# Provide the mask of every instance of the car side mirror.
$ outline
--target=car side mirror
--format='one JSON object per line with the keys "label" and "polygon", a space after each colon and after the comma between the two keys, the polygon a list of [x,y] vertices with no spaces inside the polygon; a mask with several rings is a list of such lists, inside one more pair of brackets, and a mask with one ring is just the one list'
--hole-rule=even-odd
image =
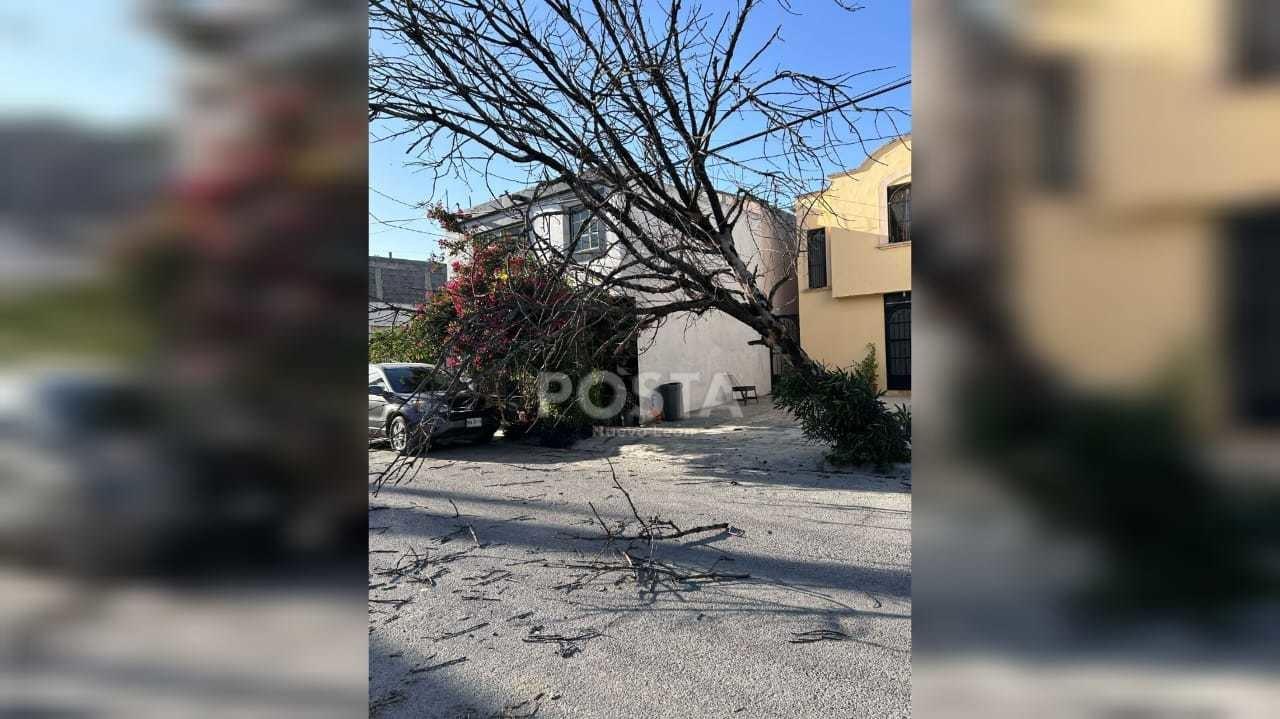
{"label": "car side mirror", "polygon": [[377,396],[382,397],[386,392],[385,388],[380,385],[374,384],[370,384],[368,387],[368,394]]}

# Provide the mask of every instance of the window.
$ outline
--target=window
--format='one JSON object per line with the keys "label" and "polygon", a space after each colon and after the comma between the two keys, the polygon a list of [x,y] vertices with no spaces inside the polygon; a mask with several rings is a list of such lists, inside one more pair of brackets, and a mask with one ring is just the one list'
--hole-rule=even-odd
{"label": "window", "polygon": [[59,418],[68,430],[93,435],[147,429],[157,420],[156,409],[141,388],[92,381],[69,380],[45,384],[41,395],[56,404],[50,405],[58,408]]}
{"label": "window", "polygon": [[599,250],[603,247],[603,236],[604,232],[602,224],[590,210],[582,209],[571,212],[569,216],[569,245],[574,253]]}
{"label": "window", "polygon": [[1261,206],[1228,217],[1225,238],[1225,258],[1230,278],[1227,283],[1224,339],[1228,342],[1219,354],[1227,359],[1236,418],[1246,427],[1280,427],[1280,341],[1280,285],[1274,281],[1280,269],[1280,206]]}
{"label": "window", "polygon": [[1243,80],[1280,79],[1280,4],[1272,0],[1235,0],[1234,48],[1236,71]]}
{"label": "window", "polygon": [[1078,185],[1081,174],[1079,160],[1079,134],[1080,112],[1076,68],[1069,60],[1045,60],[1034,68],[1035,112],[1037,120],[1037,166],[1039,184],[1043,189],[1053,192],[1070,191]]}
{"label": "window", "polygon": [[446,372],[437,372],[432,365],[386,366],[384,370],[394,392],[405,394],[416,392],[441,391],[448,389],[450,380]]}
{"label": "window", "polygon": [[808,287],[812,289],[826,287],[828,282],[827,277],[827,258],[825,228],[808,231],[807,240],[808,278]]}
{"label": "window", "polygon": [[482,231],[476,234],[476,238],[486,243],[509,245],[528,244],[528,234],[523,225],[514,224]]}
{"label": "window", "polygon": [[889,243],[910,242],[910,183],[888,187]]}

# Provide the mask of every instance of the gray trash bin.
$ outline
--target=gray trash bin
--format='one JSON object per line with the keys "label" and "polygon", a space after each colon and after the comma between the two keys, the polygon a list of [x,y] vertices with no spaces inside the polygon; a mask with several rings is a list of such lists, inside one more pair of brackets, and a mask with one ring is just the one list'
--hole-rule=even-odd
{"label": "gray trash bin", "polygon": [[674,382],[658,385],[657,390],[662,400],[662,420],[667,421],[680,420],[683,414],[681,383]]}

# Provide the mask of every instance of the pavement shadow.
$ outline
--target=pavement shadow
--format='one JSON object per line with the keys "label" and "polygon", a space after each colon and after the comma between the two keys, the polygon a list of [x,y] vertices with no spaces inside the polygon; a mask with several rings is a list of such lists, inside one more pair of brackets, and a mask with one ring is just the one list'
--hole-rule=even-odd
{"label": "pavement shadow", "polygon": [[[540,553],[589,556],[599,552],[606,544],[603,531],[583,502],[547,504],[537,499],[501,498],[437,489],[414,487],[394,487],[384,492],[433,501],[432,506],[387,506],[371,514],[370,523],[398,536],[437,540],[448,538],[447,551],[478,551],[499,546],[521,549],[533,560]],[[741,584],[768,584],[802,593],[824,593],[833,589],[866,595],[874,606],[884,599],[908,601],[911,595],[911,567],[870,566],[833,561],[806,560],[772,556],[750,551],[742,541],[724,532],[717,535],[663,541],[658,545],[664,559],[692,568],[715,568],[724,573],[749,573],[752,577]],[[466,508],[476,505],[494,509],[510,508],[512,517],[504,519],[466,514]],[[596,506],[605,522],[631,518],[610,507]],[[568,520],[557,523],[541,521],[537,514],[551,510]],[[863,612],[831,599],[833,608]],[[741,607],[737,611],[770,611],[767,607]],[[462,532],[467,526],[476,533],[474,538]],[[554,564],[563,557],[547,557],[547,564]],[[454,506],[463,508],[462,516],[454,516]],[[864,510],[872,513],[889,511],[869,507]],[[681,517],[665,517],[679,522]]]}
{"label": "pavement shadow", "polygon": [[466,687],[464,682],[454,677],[454,667],[469,660],[466,653],[455,650],[445,650],[424,655],[419,652],[391,643],[375,630],[369,635],[369,718],[393,719],[403,717],[417,719],[436,717],[455,719],[487,719],[512,715],[513,706],[526,711],[523,715],[532,716],[538,702],[526,700],[524,706],[514,703],[504,703],[480,696]]}

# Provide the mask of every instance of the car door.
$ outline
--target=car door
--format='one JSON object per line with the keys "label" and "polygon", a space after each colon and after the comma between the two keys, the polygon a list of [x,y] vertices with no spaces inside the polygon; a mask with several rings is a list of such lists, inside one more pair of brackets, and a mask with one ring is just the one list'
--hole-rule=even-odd
{"label": "car door", "polygon": [[376,437],[382,436],[385,428],[385,421],[387,409],[387,401],[385,395],[389,388],[385,379],[380,373],[370,372],[369,379],[370,388],[368,398],[368,421],[369,437]]}

